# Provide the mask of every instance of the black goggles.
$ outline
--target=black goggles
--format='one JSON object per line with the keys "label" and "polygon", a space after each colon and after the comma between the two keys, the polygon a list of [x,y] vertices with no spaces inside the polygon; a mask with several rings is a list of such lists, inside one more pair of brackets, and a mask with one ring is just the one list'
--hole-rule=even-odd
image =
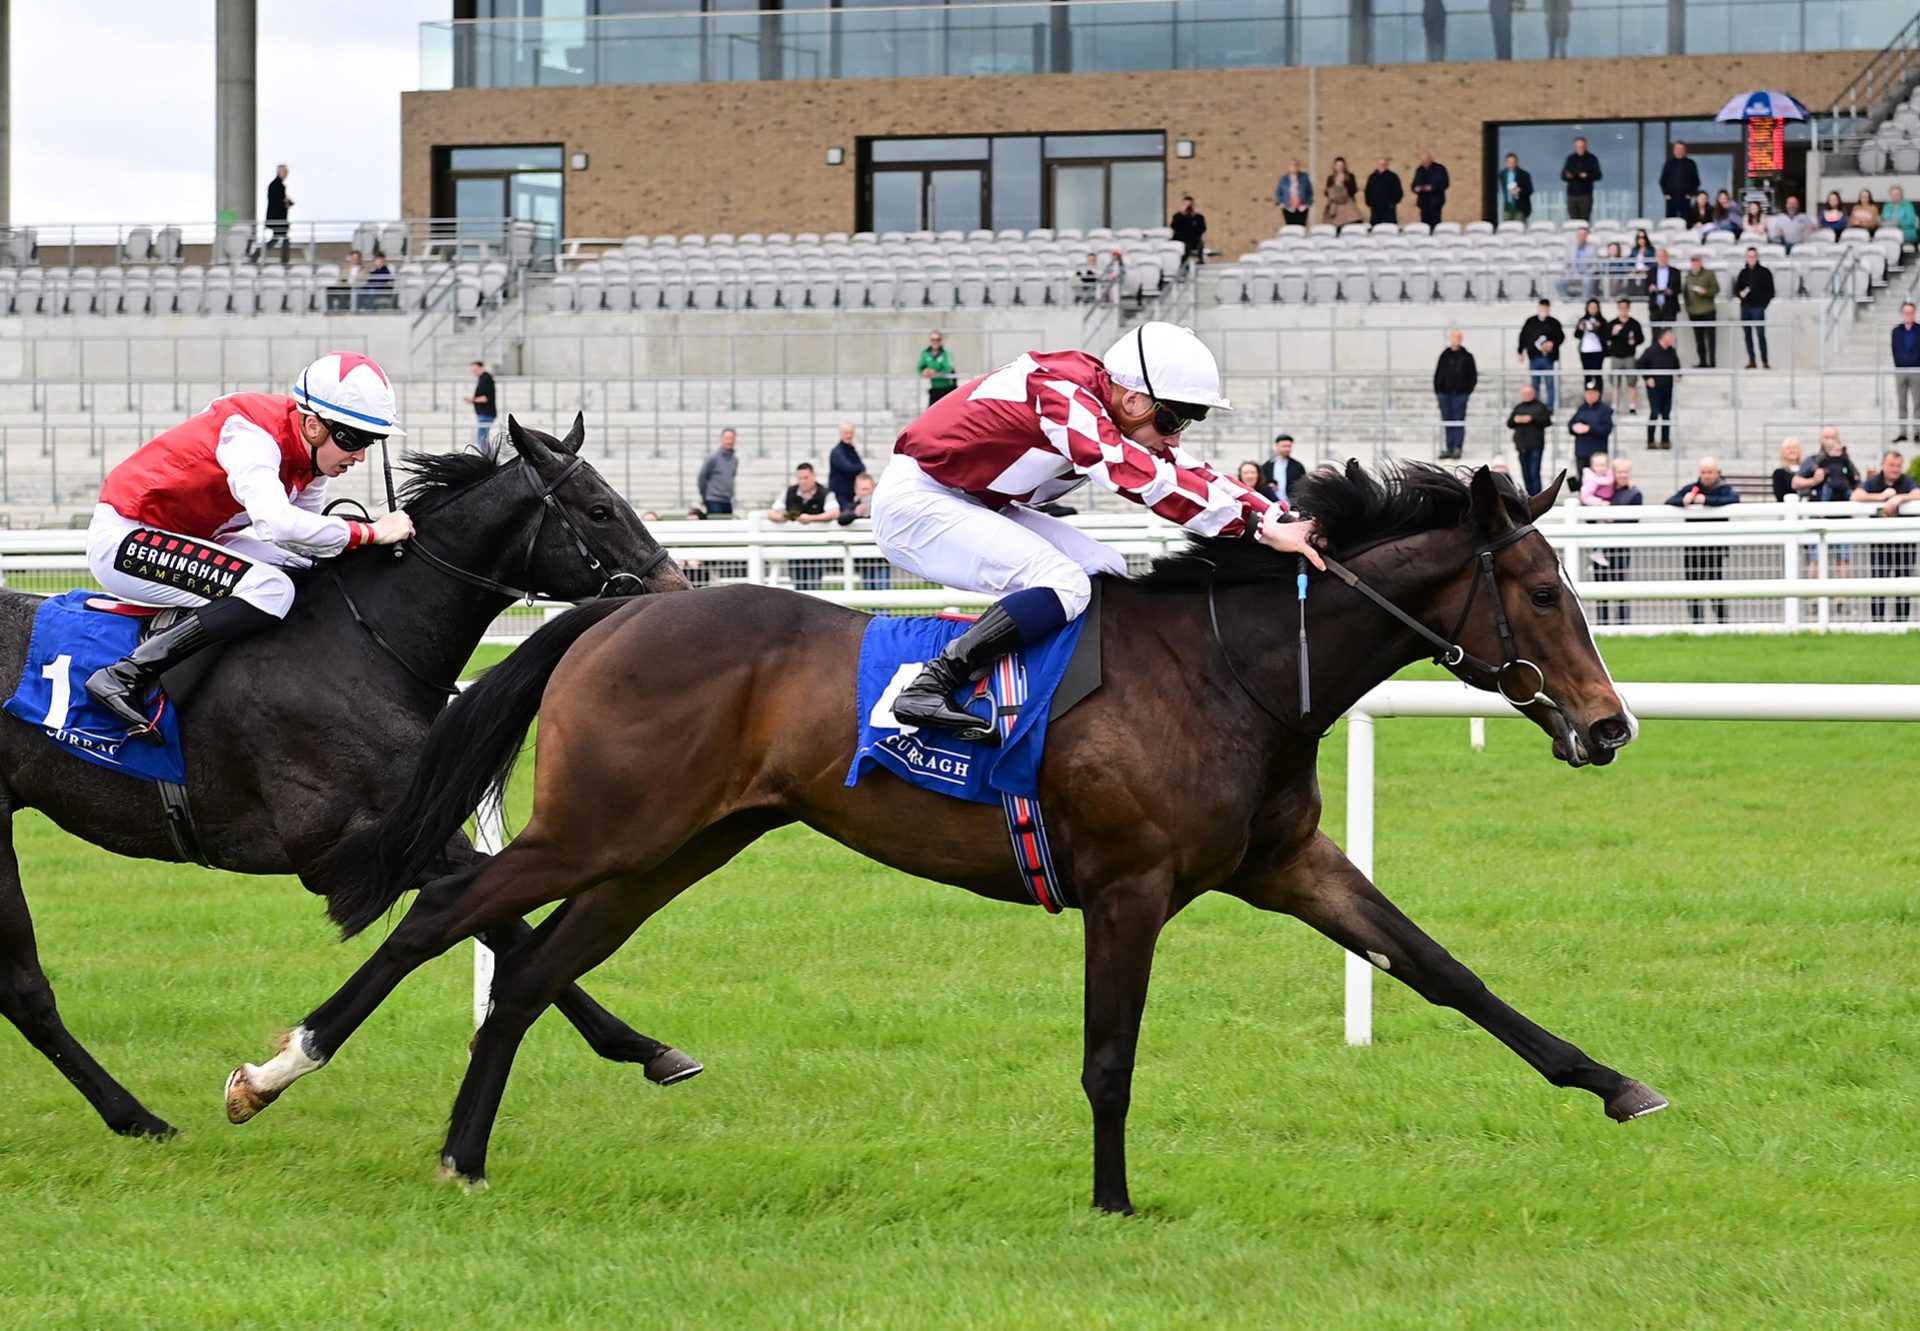
{"label": "black goggles", "polygon": [[323,420],[334,443],[343,450],[350,453],[361,452],[382,441],[385,436],[370,433],[329,420]]}
{"label": "black goggles", "polygon": [[1181,433],[1191,426],[1204,421],[1208,417],[1209,408],[1178,403],[1154,401],[1154,427],[1162,435],[1172,435]]}

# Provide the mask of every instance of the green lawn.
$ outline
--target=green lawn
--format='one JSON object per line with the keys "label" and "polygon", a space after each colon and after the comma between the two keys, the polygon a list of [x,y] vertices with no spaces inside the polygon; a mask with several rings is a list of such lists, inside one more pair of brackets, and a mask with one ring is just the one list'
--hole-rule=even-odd
{"label": "green lawn", "polygon": [[[1374,1047],[1342,1045],[1339,953],[1300,925],[1223,900],[1204,900],[1169,928],[1160,951],[1130,1123],[1134,1220],[1091,1213],[1089,1120],[1079,1088],[1078,924],[899,877],[802,831],[773,835],[669,909],[590,983],[619,1012],[706,1060],[706,1075],[668,1091],[593,1058],[553,1017],[528,1039],[494,1141],[488,1195],[434,1185],[434,1155],[465,1057],[470,961],[464,948],[411,979],[335,1062],[243,1129],[220,1113],[224,1073],[331,990],[369,946],[337,943],[298,885],[110,859],[23,815],[16,830],[44,953],[72,1026],[112,1070],[184,1131],[168,1144],[115,1139],[10,1027],[0,1042],[0,1327],[830,1326],[1911,1327],[1920,1319],[1920,852],[1912,817],[1919,729],[1894,725],[1655,724],[1611,769],[1568,772],[1523,722],[1490,722],[1487,752],[1469,752],[1464,721],[1381,723],[1379,873],[1388,893],[1523,1011],[1672,1097],[1670,1112],[1617,1127],[1591,1096],[1549,1088],[1488,1036],[1380,979]],[[1614,640],[1606,652],[1621,679],[1914,681],[1912,638]],[[1329,827],[1342,828],[1343,742],[1326,746]]]}

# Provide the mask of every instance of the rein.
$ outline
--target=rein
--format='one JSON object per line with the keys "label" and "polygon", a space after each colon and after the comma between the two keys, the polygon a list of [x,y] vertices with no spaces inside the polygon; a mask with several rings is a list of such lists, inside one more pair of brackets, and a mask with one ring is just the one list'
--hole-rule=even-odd
{"label": "rein", "polygon": [[[1332,556],[1325,557],[1326,570],[1437,650],[1431,659],[1471,687],[1498,693],[1515,708],[1541,704],[1555,713],[1563,727],[1570,725],[1559,705],[1544,692],[1544,674],[1536,663],[1521,657],[1499,591],[1493,565],[1495,554],[1536,531],[1531,522],[1476,548],[1469,559],[1478,566],[1461,611],[1450,633],[1443,637],[1387,598]],[[1503,661],[1497,666],[1468,653],[1458,640],[1484,582],[1486,586],[1502,650]],[[1208,611],[1215,642],[1234,682],[1263,712],[1289,729],[1303,728],[1274,710],[1249,686],[1236,667],[1220,628],[1214,581],[1208,580]],[[1301,722],[1312,713],[1305,625],[1306,574],[1299,574],[1300,628]]]}
{"label": "rein", "polygon": [[[647,576],[669,556],[665,547],[659,547],[634,571],[607,572],[605,563],[596,556],[581,530],[557,499],[555,491],[585,463],[576,455],[553,482],[542,486],[537,468],[523,457],[517,461],[542,507],[528,537],[519,562],[530,571],[535,550],[549,514],[560,520],[590,572],[604,575],[601,587],[594,599],[607,596],[615,585],[630,580],[638,591]],[[520,588],[462,568],[428,550],[417,534],[394,548],[397,557],[409,548],[429,567],[468,585],[532,604],[539,594],[536,590]],[[383,652],[421,685],[449,697],[458,693],[457,686],[440,683],[414,667],[361,611],[336,569],[330,563],[327,570],[354,621]],[[388,475],[390,507],[397,508]]]}

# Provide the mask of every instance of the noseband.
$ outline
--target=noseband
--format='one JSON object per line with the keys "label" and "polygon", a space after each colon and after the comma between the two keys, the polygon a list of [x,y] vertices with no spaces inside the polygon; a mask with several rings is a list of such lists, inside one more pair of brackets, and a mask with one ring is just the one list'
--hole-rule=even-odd
{"label": "noseband", "polygon": [[[1431,660],[1474,688],[1497,693],[1517,709],[1536,704],[1550,709],[1564,733],[1571,733],[1571,725],[1560,706],[1544,692],[1544,674],[1538,665],[1521,656],[1500,594],[1493,567],[1495,554],[1537,530],[1530,522],[1476,548],[1470,557],[1477,566],[1466,600],[1451,632],[1444,636],[1432,630],[1377,591],[1339,561],[1325,556],[1326,570],[1437,649]],[[1459,640],[1483,583],[1486,587],[1502,649],[1503,661],[1497,666],[1467,652]],[[1270,716],[1292,729],[1296,724],[1273,711],[1242,679],[1222,638],[1212,583],[1208,588],[1209,613],[1215,640],[1236,684]],[[1302,721],[1313,711],[1308,682],[1307,642],[1305,632],[1305,574],[1300,579],[1302,622],[1300,641],[1301,705]]]}
{"label": "noseband", "polygon": [[[604,577],[595,599],[613,594],[611,588],[630,581],[636,593],[643,588],[644,579],[669,556],[665,547],[658,547],[634,571],[608,571],[604,562],[597,557],[580,528],[557,499],[556,492],[585,462],[576,455],[552,482],[543,485],[537,468],[523,457],[516,461],[542,505],[517,563],[531,572],[533,558],[548,515],[559,519],[588,570]],[[396,555],[410,548],[425,564],[461,582],[532,604],[539,592],[520,588],[461,568],[428,550],[417,534],[396,548]],[[335,568],[327,568],[354,621],[389,658],[422,685],[451,697],[458,689],[431,679],[407,661],[375,625],[364,616]]]}

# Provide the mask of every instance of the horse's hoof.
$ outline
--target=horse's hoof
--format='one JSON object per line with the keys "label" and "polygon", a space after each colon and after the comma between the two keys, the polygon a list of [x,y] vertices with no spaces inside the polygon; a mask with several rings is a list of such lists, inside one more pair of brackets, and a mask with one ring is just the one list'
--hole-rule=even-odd
{"label": "horse's hoof", "polygon": [[704,1064],[675,1048],[667,1047],[646,1062],[643,1073],[649,1081],[664,1087],[688,1080],[704,1070]]}
{"label": "horse's hoof", "polygon": [[442,1155],[437,1172],[438,1181],[444,1184],[458,1183],[468,1195],[482,1194],[489,1190],[489,1184],[484,1174],[468,1175],[461,1170],[451,1155]]}
{"label": "horse's hoof", "polygon": [[1605,1105],[1605,1111],[1611,1119],[1623,1123],[1652,1114],[1668,1107],[1669,1101],[1653,1089],[1634,1079],[1627,1079],[1623,1086]]}
{"label": "horse's hoof", "polygon": [[145,1116],[110,1126],[116,1134],[131,1138],[143,1138],[157,1140],[166,1140],[178,1135],[178,1129],[165,1121],[149,1114]]}
{"label": "horse's hoof", "polygon": [[235,1069],[227,1080],[225,1098],[227,1117],[232,1124],[244,1124],[280,1097],[280,1091],[261,1091],[252,1086],[249,1074],[257,1069],[247,1063]]}

